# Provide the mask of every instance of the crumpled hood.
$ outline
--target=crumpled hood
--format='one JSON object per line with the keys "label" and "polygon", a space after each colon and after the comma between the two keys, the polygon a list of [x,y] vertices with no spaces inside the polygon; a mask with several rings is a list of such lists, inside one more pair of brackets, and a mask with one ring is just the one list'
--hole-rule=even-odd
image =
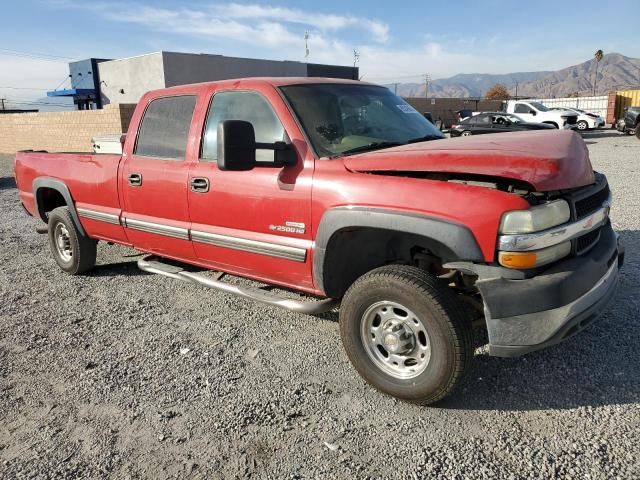
{"label": "crumpled hood", "polygon": [[482,175],[527,182],[537,191],[549,191],[575,188],[591,184],[595,181],[586,146],[581,137],[572,131],[550,131],[540,130],[464,137],[417,143],[349,156],[343,158],[346,168],[355,172],[422,172]]}

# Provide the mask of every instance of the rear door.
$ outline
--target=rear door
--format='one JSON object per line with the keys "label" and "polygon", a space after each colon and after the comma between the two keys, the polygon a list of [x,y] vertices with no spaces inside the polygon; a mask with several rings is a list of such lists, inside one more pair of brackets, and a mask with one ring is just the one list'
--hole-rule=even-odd
{"label": "rear door", "polygon": [[123,216],[129,241],[137,248],[173,258],[191,259],[195,256],[189,238],[188,183],[189,165],[185,160],[193,114],[197,99],[197,95],[178,95],[152,99],[147,105],[139,127],[132,154],[124,159],[120,180],[123,203]]}
{"label": "rear door", "polygon": [[473,124],[472,132],[475,134],[485,134],[493,132],[491,121],[491,116],[486,114],[480,114],[472,118]]}

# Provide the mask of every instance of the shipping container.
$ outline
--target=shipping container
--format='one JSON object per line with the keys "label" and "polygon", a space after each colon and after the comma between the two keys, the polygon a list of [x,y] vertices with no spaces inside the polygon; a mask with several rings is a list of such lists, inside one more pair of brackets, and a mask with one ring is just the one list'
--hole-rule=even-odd
{"label": "shipping container", "polygon": [[616,105],[615,118],[619,119],[624,117],[623,111],[625,107],[634,106],[640,106],[640,88],[635,90],[630,90],[618,91],[616,95]]}

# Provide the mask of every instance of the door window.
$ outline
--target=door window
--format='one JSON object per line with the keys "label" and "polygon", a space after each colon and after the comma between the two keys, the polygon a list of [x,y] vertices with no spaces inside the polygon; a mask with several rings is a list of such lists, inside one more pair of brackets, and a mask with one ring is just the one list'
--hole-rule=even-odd
{"label": "door window", "polygon": [[527,114],[530,113],[531,108],[527,105],[518,103],[515,107],[515,113],[523,113]]}
{"label": "door window", "polygon": [[141,123],[134,154],[141,156],[180,160],[184,160],[188,136],[196,101],[196,96],[176,96],[155,99],[148,105]]}
{"label": "door window", "polygon": [[[238,91],[228,91],[215,94],[210,107],[203,135],[201,159],[207,161],[213,161],[217,159],[217,128],[219,123],[226,120],[243,120],[252,123],[255,131],[255,140],[259,143],[271,143],[284,140],[284,129],[280,121],[266,99],[256,92]],[[274,150],[258,149],[256,153],[256,160],[260,162],[274,162]]]}

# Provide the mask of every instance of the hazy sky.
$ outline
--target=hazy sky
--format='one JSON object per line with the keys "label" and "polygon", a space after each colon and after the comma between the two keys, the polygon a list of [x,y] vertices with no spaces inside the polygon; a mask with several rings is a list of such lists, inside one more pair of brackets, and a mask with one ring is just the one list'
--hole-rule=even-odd
{"label": "hazy sky", "polygon": [[[204,0],[167,1],[135,0],[130,2],[59,0],[4,1],[0,37],[0,97],[18,100],[38,98],[65,80],[68,61],[92,57],[117,58],[164,50],[305,61],[304,33],[309,32],[309,62],[353,65],[353,49],[358,50],[360,71],[365,80],[382,83],[419,81],[421,75],[428,72],[435,79],[460,73],[506,73],[520,71],[554,70],[588,60],[597,49],[640,58],[640,44],[629,32],[635,32],[640,24],[640,0],[617,0],[614,8],[601,0],[580,2],[484,0],[379,2],[368,0],[283,1],[271,2],[229,3]],[[27,52],[38,55],[25,55],[14,52]]]}

